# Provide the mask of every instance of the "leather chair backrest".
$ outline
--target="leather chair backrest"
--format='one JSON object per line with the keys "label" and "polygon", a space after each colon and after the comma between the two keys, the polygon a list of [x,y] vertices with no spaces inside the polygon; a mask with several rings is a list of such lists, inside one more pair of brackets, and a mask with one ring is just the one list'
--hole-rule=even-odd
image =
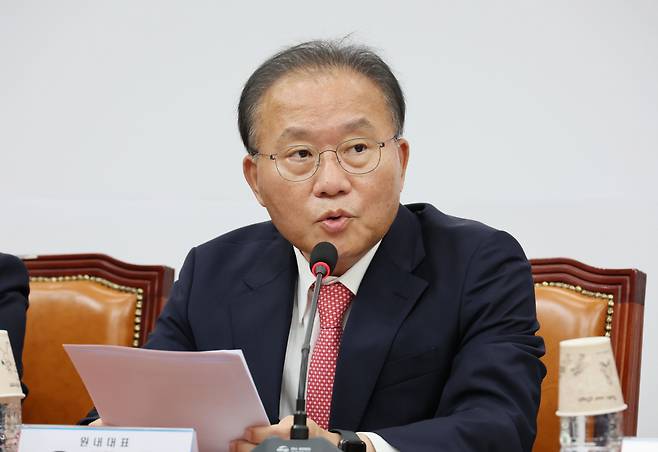
{"label": "leather chair backrest", "polygon": [[559,419],[556,415],[558,395],[559,353],[559,342],[568,339],[591,336],[603,336],[606,332],[606,321],[608,317],[608,299],[600,295],[583,293],[582,290],[571,289],[566,285],[548,285],[536,284],[535,291],[537,306],[537,314],[540,325],[539,335],[543,337],[545,342],[546,353],[542,360],[547,369],[547,374],[542,384],[541,401],[537,422],[538,430],[533,452],[556,452],[560,450],[559,442],[560,424]]}
{"label": "leather chair backrest", "polygon": [[30,304],[28,312],[24,350],[24,380],[30,391],[23,408],[23,422],[33,424],[64,423],[74,425],[94,404],[61,344],[106,344],[132,346],[135,328],[140,323],[138,300],[141,296],[136,288],[113,285],[107,281],[68,277],[70,278],[34,278],[30,284]]}
{"label": "leather chair backrest", "polygon": [[30,292],[25,341],[23,353],[24,377],[29,393],[23,405],[23,423],[72,424],[84,417],[93,404],[84,386],[62,346],[64,344],[103,344],[139,347],[145,342],[168,296],[173,283],[174,273],[172,268],[154,265],[137,265],[123,262],[102,254],[70,254],[31,257],[24,260],[30,274]]}

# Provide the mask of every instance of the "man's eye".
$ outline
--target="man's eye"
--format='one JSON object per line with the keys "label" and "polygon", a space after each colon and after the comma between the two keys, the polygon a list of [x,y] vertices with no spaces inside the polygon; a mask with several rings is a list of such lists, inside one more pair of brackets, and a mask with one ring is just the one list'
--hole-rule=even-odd
{"label": "man's eye", "polygon": [[368,149],[368,145],[364,143],[359,143],[352,145],[349,150],[349,152],[357,154],[363,153],[367,151]]}
{"label": "man's eye", "polygon": [[286,154],[286,158],[290,160],[297,161],[302,161],[309,160],[313,158],[313,154],[310,150],[301,148],[302,149],[292,149]]}

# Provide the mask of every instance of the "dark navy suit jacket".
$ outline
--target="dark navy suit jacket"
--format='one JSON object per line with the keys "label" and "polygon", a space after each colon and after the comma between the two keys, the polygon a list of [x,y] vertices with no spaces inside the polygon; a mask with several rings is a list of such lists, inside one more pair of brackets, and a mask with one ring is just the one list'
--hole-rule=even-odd
{"label": "dark navy suit jacket", "polygon": [[[7,330],[19,376],[19,379],[23,375],[22,356],[26,324],[26,311],[28,307],[29,284],[28,273],[22,261],[17,257],[8,254],[0,253],[0,329]],[[27,389],[23,384],[23,391],[27,396]]]}
{"label": "dark navy suit jacket", "polygon": [[[530,451],[533,443],[544,368],[539,359],[544,353],[543,340],[534,334],[538,328],[530,267],[519,244],[509,235],[476,222],[448,216],[426,204],[402,206],[364,276],[343,333],[335,377],[330,427],[359,431],[374,431],[401,451]],[[284,360],[297,278],[297,267],[291,245],[269,221],[236,230],[193,249],[186,259],[169,300],[146,346],[153,349],[180,350],[242,349],[270,421],[277,422]]]}

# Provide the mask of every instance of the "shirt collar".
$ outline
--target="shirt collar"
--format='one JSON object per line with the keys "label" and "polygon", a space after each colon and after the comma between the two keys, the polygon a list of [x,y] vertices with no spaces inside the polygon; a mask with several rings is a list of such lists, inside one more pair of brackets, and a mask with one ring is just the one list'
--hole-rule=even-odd
{"label": "shirt collar", "polygon": [[[369,251],[341,276],[337,277],[330,276],[324,279],[324,283],[327,283],[336,281],[340,282],[356,295],[363,278],[381,242],[380,239]],[[297,305],[299,317],[299,322],[302,323],[309,300],[308,293],[311,285],[316,281],[309,269],[309,263],[297,247],[293,247],[296,259],[298,271]]]}

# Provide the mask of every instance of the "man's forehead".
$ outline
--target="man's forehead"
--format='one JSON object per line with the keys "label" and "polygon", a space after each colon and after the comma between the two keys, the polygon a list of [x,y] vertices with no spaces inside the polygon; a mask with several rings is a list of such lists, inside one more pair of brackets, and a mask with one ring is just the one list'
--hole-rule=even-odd
{"label": "man's forehead", "polygon": [[255,140],[258,145],[263,145],[260,141],[265,138],[269,142],[269,146],[286,146],[292,141],[302,141],[325,140],[332,142],[348,134],[357,133],[361,136],[368,136],[388,127],[393,118],[386,98],[380,87],[367,76],[347,68],[327,68],[323,72],[316,69],[291,72],[283,76],[267,89],[259,104],[255,128]]}

